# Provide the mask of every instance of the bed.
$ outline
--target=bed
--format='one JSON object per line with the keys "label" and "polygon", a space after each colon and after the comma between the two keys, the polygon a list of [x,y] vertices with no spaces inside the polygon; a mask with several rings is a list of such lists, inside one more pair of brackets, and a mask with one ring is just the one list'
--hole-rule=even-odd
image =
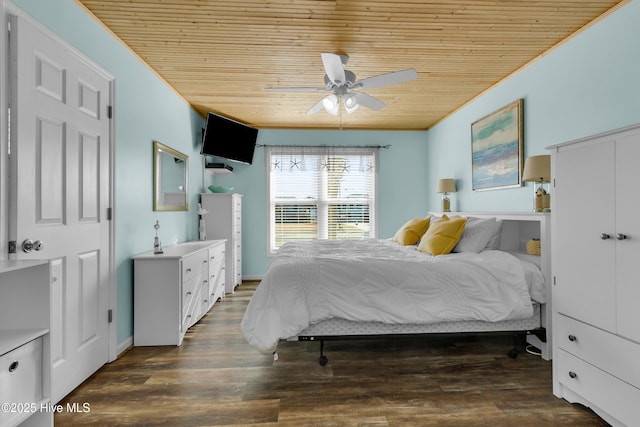
{"label": "bed", "polygon": [[[355,241],[320,241],[288,243],[281,248],[250,301],[242,321],[241,328],[246,340],[260,351],[276,355],[279,340],[320,341],[320,365],[327,364],[327,358],[323,353],[324,341],[328,339],[378,336],[473,332],[518,331],[527,333],[527,341],[539,348],[545,360],[551,357],[545,331],[550,325],[548,305],[549,287],[548,214],[452,214],[450,218],[463,217],[465,225],[452,252],[436,256],[419,249],[425,241],[427,234],[416,244],[404,244],[393,239],[370,239]],[[539,239],[542,255],[528,255],[525,250],[528,240]],[[483,237],[479,239],[479,224],[485,224]],[[438,218],[431,213],[431,230]],[[494,232],[487,239],[489,222]]]}

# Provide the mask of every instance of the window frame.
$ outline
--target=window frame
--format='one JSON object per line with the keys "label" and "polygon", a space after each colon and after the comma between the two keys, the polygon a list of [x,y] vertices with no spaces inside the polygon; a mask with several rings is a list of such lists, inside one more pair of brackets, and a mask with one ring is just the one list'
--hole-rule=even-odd
{"label": "window frame", "polygon": [[[278,250],[275,246],[275,209],[272,209],[272,198],[273,184],[271,180],[271,155],[281,153],[285,155],[295,154],[302,156],[363,155],[371,155],[373,159],[373,201],[370,205],[369,220],[369,238],[378,238],[378,200],[379,186],[378,182],[379,164],[379,147],[367,146],[287,146],[281,146],[271,145],[266,147],[264,152],[266,181],[266,218],[267,224],[266,231],[267,255],[271,257],[277,254]],[[310,203],[318,207],[318,234],[322,234],[320,227],[328,228],[328,221],[321,225],[321,205],[328,206],[336,201],[320,196],[316,199],[309,200]],[[300,200],[296,200],[292,205],[301,205]],[[325,187],[321,183],[319,187]],[[349,202],[354,201],[349,198]]]}

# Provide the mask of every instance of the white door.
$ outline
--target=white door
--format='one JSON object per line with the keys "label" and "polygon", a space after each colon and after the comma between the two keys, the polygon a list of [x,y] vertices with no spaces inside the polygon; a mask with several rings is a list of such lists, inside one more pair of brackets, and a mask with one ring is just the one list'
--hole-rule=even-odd
{"label": "white door", "polygon": [[615,297],[615,226],[615,149],[613,141],[605,141],[598,144],[571,145],[560,149],[555,158],[555,179],[553,215],[558,226],[555,230],[554,265],[555,282],[553,303],[557,311],[611,332],[616,330]]}
{"label": "white door", "polygon": [[[110,225],[107,217],[110,197],[110,120],[107,113],[110,100],[110,81],[77,54],[26,18],[12,16],[10,34],[10,175],[9,237],[17,246],[11,259],[51,259],[51,321],[52,401],[57,402],[109,360],[109,336],[108,319],[110,260]],[[35,242],[30,249],[26,240]]]}
{"label": "white door", "polygon": [[628,135],[617,138],[616,145],[616,222],[615,226],[616,242],[616,288],[617,294],[616,307],[617,333],[636,342],[640,342],[640,313],[638,309],[638,303],[640,299],[640,286],[638,276],[638,260],[640,260],[640,227],[637,213],[640,209],[640,194],[637,188],[640,177],[640,171],[638,167],[638,159],[640,159],[640,132],[636,131]]}

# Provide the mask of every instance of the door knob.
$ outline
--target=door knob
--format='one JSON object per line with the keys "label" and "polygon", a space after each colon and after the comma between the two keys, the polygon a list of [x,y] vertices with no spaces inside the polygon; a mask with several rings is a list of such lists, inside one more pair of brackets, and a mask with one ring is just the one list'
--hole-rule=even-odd
{"label": "door knob", "polygon": [[43,242],[39,240],[33,241],[29,239],[25,239],[22,243],[22,248],[25,253],[29,253],[35,250],[36,251],[40,251],[42,250],[44,246]]}
{"label": "door knob", "polygon": [[618,233],[616,237],[618,241],[619,240],[623,240],[627,239],[627,235],[620,233]]}
{"label": "door knob", "polygon": [[602,233],[600,237],[602,240],[606,240],[610,238],[610,235],[606,233]]}

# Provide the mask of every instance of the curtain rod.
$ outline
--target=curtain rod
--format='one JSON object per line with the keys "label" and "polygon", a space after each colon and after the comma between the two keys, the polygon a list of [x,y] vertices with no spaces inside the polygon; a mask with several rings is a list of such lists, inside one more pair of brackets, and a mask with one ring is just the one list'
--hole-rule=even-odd
{"label": "curtain rod", "polygon": [[369,148],[384,149],[388,149],[392,146],[390,144],[384,145],[283,145],[261,144],[256,144],[257,147],[264,147],[287,148]]}

